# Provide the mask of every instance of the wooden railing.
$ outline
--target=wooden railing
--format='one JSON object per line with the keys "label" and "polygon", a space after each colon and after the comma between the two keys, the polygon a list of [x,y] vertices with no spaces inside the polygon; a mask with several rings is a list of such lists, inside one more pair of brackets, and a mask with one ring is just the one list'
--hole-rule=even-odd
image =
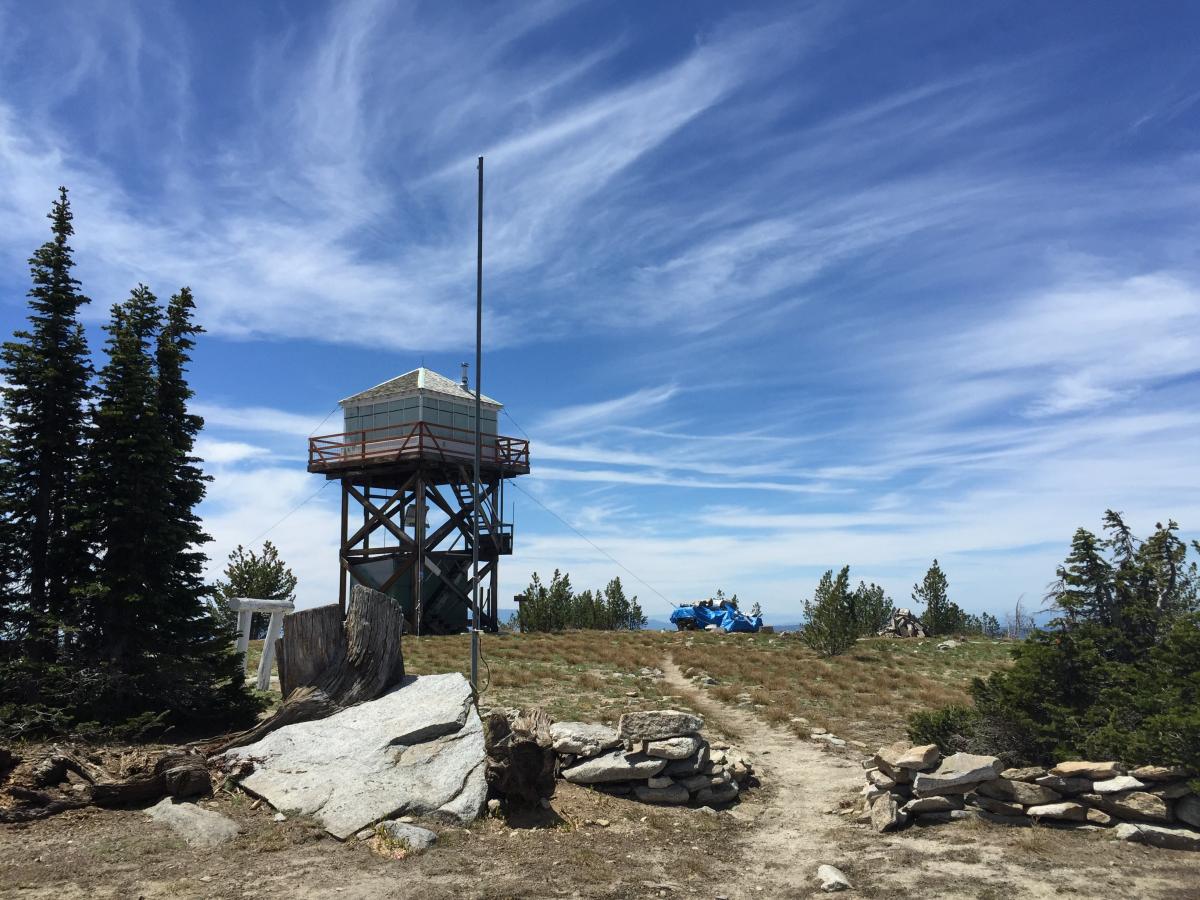
{"label": "wooden railing", "polygon": [[[421,458],[460,462],[474,458],[475,431],[419,421],[411,424],[386,426],[345,433],[309,438],[309,471],[343,467],[363,461],[381,461]],[[482,434],[481,464],[509,469],[529,469],[529,444],[527,440],[498,435]]]}

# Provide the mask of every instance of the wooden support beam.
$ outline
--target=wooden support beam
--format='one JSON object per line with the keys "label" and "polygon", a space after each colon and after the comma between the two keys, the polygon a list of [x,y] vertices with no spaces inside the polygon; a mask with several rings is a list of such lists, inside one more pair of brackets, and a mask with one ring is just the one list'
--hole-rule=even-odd
{"label": "wooden support beam", "polygon": [[423,632],[423,579],[425,566],[426,530],[426,484],[423,476],[419,471],[416,476],[414,499],[416,504],[414,534],[415,550],[413,572],[413,585],[414,631],[419,637]]}
{"label": "wooden support beam", "polygon": [[342,488],[341,495],[341,539],[339,551],[339,606],[342,613],[346,612],[347,596],[348,562],[346,558],[349,507],[348,503],[349,497],[347,490],[347,483],[344,479],[341,483]]}
{"label": "wooden support beam", "polygon": [[402,543],[412,544],[415,540],[408,535],[391,521],[390,517],[386,516],[354,486],[348,482],[343,482],[349,494],[353,497],[367,510],[371,512],[377,521]]}
{"label": "wooden support beam", "polygon": [[403,508],[403,496],[416,477],[412,474],[405,482],[402,487],[393,493],[379,510],[378,520],[368,520],[367,511],[364,507],[364,525],[344,542],[347,547],[352,546],[369,537],[370,533],[382,526],[381,519],[386,518],[390,520],[394,512],[393,507],[399,500],[399,506]]}

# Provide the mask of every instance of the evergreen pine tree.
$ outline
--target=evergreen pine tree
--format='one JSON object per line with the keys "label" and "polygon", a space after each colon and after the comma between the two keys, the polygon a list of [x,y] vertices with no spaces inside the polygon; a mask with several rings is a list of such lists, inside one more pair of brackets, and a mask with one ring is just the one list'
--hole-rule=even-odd
{"label": "evergreen pine tree", "polygon": [[873,583],[869,585],[861,581],[851,596],[852,615],[858,636],[874,637],[888,622],[894,610],[891,598],[886,595],[882,587]]}
{"label": "evergreen pine tree", "polygon": [[640,630],[645,627],[646,619],[636,596],[627,597],[619,577],[615,577],[605,587],[603,595],[608,612],[605,628],[612,630]]}
{"label": "evergreen pine tree", "polygon": [[204,481],[191,450],[202,420],[187,413],[188,388],[184,373],[196,328],[191,322],[191,296],[184,291],[172,299],[165,320],[152,291],[140,284],[126,301],[113,307],[108,333],[108,361],[102,370],[91,445],[91,517],[100,540],[93,594],[95,614],[90,651],[96,668],[98,719],[145,724],[163,722],[186,727],[228,726],[248,718],[257,704],[244,688],[241,664],[225,630],[204,601],[202,542],[206,541],[193,507],[204,495]]}
{"label": "evergreen pine tree", "polygon": [[[277,549],[270,540],[264,542],[262,554],[246,550],[240,545],[230,553],[224,573],[224,580],[219,580],[214,587],[218,618],[225,629],[230,630],[236,627],[236,616],[228,607],[228,601],[233,598],[244,598],[278,600],[293,602],[297,578],[280,557]],[[262,639],[269,624],[269,614],[253,613],[251,638]]]}
{"label": "evergreen pine tree", "polygon": [[853,615],[851,591],[849,585],[849,566],[844,566],[835,578],[831,569],[824,573],[811,600],[805,600],[805,624],[801,635],[806,644],[824,656],[839,655],[853,646],[858,636],[858,625]]}
{"label": "evergreen pine tree", "polygon": [[161,324],[161,311],[152,292],[140,284],[125,302],[113,306],[106,330],[108,361],[100,372],[98,404],[95,410],[89,469],[91,480],[91,519],[98,535],[99,551],[93,603],[96,618],[90,635],[94,657],[122,672],[128,663],[154,650],[155,625],[164,600],[159,593],[164,578],[158,538],[168,529],[167,514],[171,504],[167,473],[171,456],[158,410],[159,398],[151,348]]}
{"label": "evergreen pine tree", "polygon": [[968,624],[966,613],[948,597],[948,582],[944,573],[935,559],[920,584],[914,584],[912,598],[915,603],[924,604],[925,610],[921,618],[929,635],[946,635],[965,630]]}
{"label": "evergreen pine tree", "polygon": [[5,573],[0,592],[0,630],[18,638],[19,651],[33,663],[52,661],[78,624],[80,599],[77,588],[87,580],[90,559],[87,536],[79,525],[83,502],[82,472],[84,464],[87,401],[92,373],[84,331],[78,317],[81,305],[88,303],[71,271],[75,265],[68,241],[73,234],[72,215],[66,189],[62,188],[48,216],[53,236],[30,259],[31,277],[29,329],[16,332],[0,351],[4,417],[7,421],[0,460],[0,565]]}
{"label": "evergreen pine tree", "polygon": [[193,453],[195,440],[203,426],[203,418],[188,412],[187,404],[193,394],[186,380],[186,370],[195,336],[204,331],[192,319],[195,306],[190,289],[184,286],[168,303],[164,322],[157,338],[155,361],[157,372],[157,410],[165,446],[164,473],[168,506],[164,519],[164,532],[159,536],[162,577],[171,611],[191,617],[198,601],[208,593],[203,580],[203,571],[207,558],[200,548],[211,539],[203,530],[195,508],[204,498],[209,477],[203,474]]}
{"label": "evergreen pine tree", "polygon": [[1082,527],[1075,531],[1071,545],[1071,552],[1057,570],[1057,580],[1051,588],[1048,598],[1064,611],[1069,621],[1080,619],[1095,621],[1110,625],[1116,612],[1111,587],[1112,568],[1103,555],[1103,544],[1093,533]]}

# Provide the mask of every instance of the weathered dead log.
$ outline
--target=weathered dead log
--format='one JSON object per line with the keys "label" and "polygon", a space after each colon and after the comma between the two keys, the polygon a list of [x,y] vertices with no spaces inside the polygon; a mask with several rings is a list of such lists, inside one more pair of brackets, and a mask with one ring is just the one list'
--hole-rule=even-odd
{"label": "weathered dead log", "polygon": [[487,757],[486,779],[492,791],[510,805],[535,807],[553,795],[555,788],[555,755],[551,747],[549,732],[550,718],[539,709],[521,713],[510,722],[503,713],[492,712],[485,722]]}
{"label": "weathered dead log", "polygon": [[[24,822],[43,818],[65,810],[94,805],[106,807],[133,805],[157,800],[165,796],[184,798],[211,793],[211,779],[203,756],[176,749],[161,754],[143,771],[138,771],[126,777],[118,777],[71,754],[57,751],[24,762],[13,771],[11,778],[0,793],[0,822]],[[70,775],[76,776],[73,782],[69,781]]]}
{"label": "weathered dead log", "polygon": [[3,783],[10,771],[12,771],[20,761],[20,757],[7,748],[0,747],[0,783]]}
{"label": "weathered dead log", "polygon": [[17,785],[10,785],[5,790],[9,800],[16,801],[16,805],[0,808],[0,824],[14,824],[38,820],[71,809],[83,808],[91,803],[88,799],[77,799],[53,796],[47,792],[37,791]]}
{"label": "weathered dead log", "polygon": [[404,670],[401,642],[403,617],[398,603],[387,595],[358,584],[353,589],[344,622],[337,604],[297,612],[284,617],[284,633],[277,644],[281,690],[285,699],[275,714],[254,727],[205,748],[211,755],[249,744],[286,725],[320,719],[353,705],[378,698],[402,681]]}

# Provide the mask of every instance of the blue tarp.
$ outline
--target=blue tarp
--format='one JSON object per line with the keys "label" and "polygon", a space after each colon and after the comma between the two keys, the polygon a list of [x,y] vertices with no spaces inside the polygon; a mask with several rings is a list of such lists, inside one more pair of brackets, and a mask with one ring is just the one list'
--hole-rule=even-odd
{"label": "blue tarp", "polygon": [[729,606],[710,607],[706,605],[694,605],[675,608],[670,617],[670,621],[678,627],[688,627],[689,623],[694,623],[694,627],[701,630],[710,625],[718,626],[729,632],[758,632],[762,626],[762,617],[750,617]]}

